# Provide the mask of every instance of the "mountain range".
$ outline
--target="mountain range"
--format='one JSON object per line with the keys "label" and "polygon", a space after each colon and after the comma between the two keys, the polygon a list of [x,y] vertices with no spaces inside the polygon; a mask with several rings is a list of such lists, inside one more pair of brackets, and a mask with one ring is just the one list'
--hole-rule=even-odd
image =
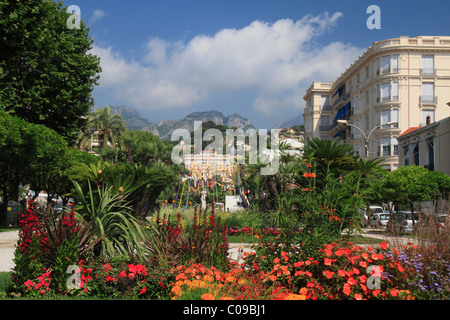
{"label": "mountain range", "polygon": [[192,112],[182,119],[169,119],[151,123],[140,115],[138,111],[132,108],[125,106],[110,106],[111,110],[111,113],[118,113],[123,117],[129,130],[144,130],[149,131],[160,138],[166,140],[170,139],[172,132],[176,129],[186,129],[193,132],[194,121],[201,121],[205,122],[211,120],[218,124],[226,126],[230,128],[236,127],[245,130],[250,128],[254,129],[254,127],[249,120],[236,113],[226,116],[221,112],[213,110],[201,112]]}

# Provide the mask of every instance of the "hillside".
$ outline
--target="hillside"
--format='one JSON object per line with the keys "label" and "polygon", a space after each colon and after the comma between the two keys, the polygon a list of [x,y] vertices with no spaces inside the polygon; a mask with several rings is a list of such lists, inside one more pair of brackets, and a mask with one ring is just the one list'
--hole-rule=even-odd
{"label": "hillside", "polygon": [[190,131],[193,130],[194,121],[201,121],[205,122],[210,120],[218,124],[226,126],[230,128],[241,128],[245,130],[254,127],[249,120],[236,113],[226,116],[221,112],[213,110],[202,112],[192,112],[182,119],[174,119],[164,120],[152,123],[141,116],[137,110],[126,106],[111,106],[111,113],[118,113],[123,117],[129,130],[144,130],[149,131],[163,139],[168,140],[175,129],[184,128]]}
{"label": "hillside", "polygon": [[211,111],[189,113],[185,118],[176,120],[172,119],[168,120],[164,120],[153,123],[143,129],[149,131],[163,139],[170,139],[172,132],[176,129],[183,128],[193,132],[194,121],[201,121],[205,122],[209,120],[213,121],[217,124],[223,125],[231,128],[235,127],[245,129],[254,128],[254,127],[249,120],[236,113],[226,116],[224,116],[220,111],[211,110]]}

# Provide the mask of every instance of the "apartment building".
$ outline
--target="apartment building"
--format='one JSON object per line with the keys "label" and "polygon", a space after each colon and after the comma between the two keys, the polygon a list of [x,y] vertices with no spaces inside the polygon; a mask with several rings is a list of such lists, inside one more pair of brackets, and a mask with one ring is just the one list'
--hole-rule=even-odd
{"label": "apartment building", "polygon": [[422,166],[431,171],[441,171],[450,176],[450,117],[419,127],[412,127],[405,131],[398,137],[399,147],[399,165],[415,165]]}
{"label": "apartment building", "polygon": [[446,104],[450,99],[450,36],[419,36],[415,37],[402,37],[376,42],[370,47],[332,83],[326,83],[313,81],[303,98],[307,103],[303,114],[305,127],[305,141],[314,137],[323,139],[338,138],[354,146],[355,152],[363,158],[383,158],[385,168],[395,170],[399,164],[399,150],[397,137],[411,127],[420,127],[426,125],[427,118],[432,123],[450,116],[450,107]]}

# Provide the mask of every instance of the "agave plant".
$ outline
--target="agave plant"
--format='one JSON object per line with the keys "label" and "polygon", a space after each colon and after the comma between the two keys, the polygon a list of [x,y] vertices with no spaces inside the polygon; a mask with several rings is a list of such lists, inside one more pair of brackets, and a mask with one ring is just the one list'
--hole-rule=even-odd
{"label": "agave plant", "polygon": [[142,261],[145,254],[145,249],[142,244],[144,237],[142,225],[138,219],[131,214],[131,210],[125,194],[116,191],[113,186],[98,186],[95,193],[89,184],[88,194],[84,194],[82,189],[78,182],[73,181],[75,189],[80,205],[77,211],[77,218],[82,221],[92,222],[92,227],[96,232],[97,236],[101,237],[100,245],[96,247],[95,254],[107,256],[111,257],[117,254],[133,256]]}

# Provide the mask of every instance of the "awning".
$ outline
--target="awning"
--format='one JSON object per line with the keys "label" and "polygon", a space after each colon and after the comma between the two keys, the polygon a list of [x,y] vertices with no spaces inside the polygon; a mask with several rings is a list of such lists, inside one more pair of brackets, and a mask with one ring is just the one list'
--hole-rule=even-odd
{"label": "awning", "polygon": [[333,138],[334,138],[340,135],[345,132],[345,129],[344,129],[340,131],[333,136]]}
{"label": "awning", "polygon": [[412,144],[408,150],[409,151],[405,154],[404,159],[408,159],[411,155],[413,151],[416,147],[417,143],[413,143],[415,144]]}
{"label": "awning", "polygon": [[348,102],[343,108],[342,107],[343,111],[342,117],[345,117],[348,110],[350,106],[351,102]]}
{"label": "awning", "polygon": [[351,104],[351,102],[348,102],[345,106],[339,109],[333,121],[334,122],[335,122],[339,119],[345,117],[346,113],[347,113],[349,108]]}
{"label": "awning", "polygon": [[333,95],[332,97],[334,97],[344,85],[343,83],[336,91]]}

